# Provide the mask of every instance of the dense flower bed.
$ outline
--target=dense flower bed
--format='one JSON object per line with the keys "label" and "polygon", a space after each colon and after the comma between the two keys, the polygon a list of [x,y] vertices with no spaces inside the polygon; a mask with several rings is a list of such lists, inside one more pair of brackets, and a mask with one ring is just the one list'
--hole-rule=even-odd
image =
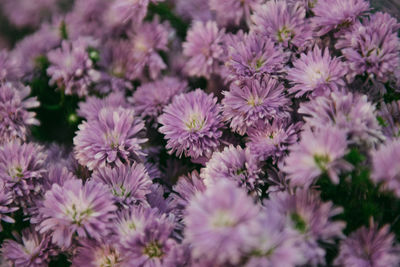
{"label": "dense flower bed", "polygon": [[400,23],[390,15],[373,9],[367,0],[79,0],[73,2],[61,0],[0,0],[0,22],[8,29],[0,35],[0,53],[0,177],[1,263],[7,266],[189,266],[315,266],[400,267]]}

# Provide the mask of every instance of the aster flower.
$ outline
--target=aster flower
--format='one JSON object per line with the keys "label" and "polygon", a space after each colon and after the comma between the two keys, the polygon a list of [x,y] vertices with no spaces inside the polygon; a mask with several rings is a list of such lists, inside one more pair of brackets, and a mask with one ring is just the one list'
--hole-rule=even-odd
{"label": "aster flower", "polygon": [[204,193],[198,193],[191,199],[187,208],[187,214],[185,218],[186,229],[185,230],[185,242],[189,242],[192,246],[192,257],[195,259],[200,259],[212,261],[216,265],[225,266],[229,264],[238,264],[242,254],[248,251],[252,242],[250,232],[259,212],[259,208],[254,204],[252,199],[248,196],[244,190],[237,188],[235,184],[230,181],[221,180],[213,186],[208,188]]}
{"label": "aster flower", "polygon": [[300,142],[290,147],[290,154],[285,160],[285,166],[283,166],[283,171],[287,173],[291,186],[302,186],[307,187],[311,185],[320,174],[327,173],[334,184],[339,182],[338,173],[343,170],[350,170],[352,166],[341,158],[347,153],[347,144],[346,133],[345,131],[330,127],[325,127],[313,132],[307,129],[302,133]]}
{"label": "aster flower", "polygon": [[188,31],[185,42],[182,45],[183,49],[183,53],[188,59],[185,69],[190,76],[204,77],[209,78],[211,74],[218,72],[223,54],[223,46],[224,30],[219,30],[217,24],[212,21],[204,22],[196,21]]}
{"label": "aster flower", "polygon": [[111,167],[134,161],[138,161],[140,157],[144,155],[141,149],[141,144],[148,140],[141,137],[141,132],[144,127],[144,122],[135,117],[134,110],[121,108],[103,108],[98,115],[98,120],[93,120],[88,122],[84,122],[78,126],[79,130],[74,138],[74,149],[76,158],[80,164],[86,166],[91,170],[98,168],[98,167],[111,166]]}
{"label": "aster flower", "polygon": [[44,197],[43,205],[39,211],[44,220],[39,224],[40,233],[51,233],[52,237],[52,242],[63,248],[67,248],[71,245],[72,239],[75,234],[79,237],[86,238],[91,238],[98,240],[107,234],[107,228],[110,221],[114,216],[113,212],[117,209],[112,202],[112,195],[106,185],[92,181],[88,181],[84,186],[81,180],[67,180],[63,186],[54,183],[51,190],[47,191]]}
{"label": "aster flower", "polygon": [[152,183],[143,164],[136,164],[136,163],[131,166],[123,165],[112,169],[108,167],[101,169],[96,169],[92,176],[92,179],[97,182],[107,185],[114,196],[114,201],[124,207],[129,207],[133,205],[147,205],[146,194],[150,193],[150,187]]}
{"label": "aster flower", "polygon": [[383,139],[380,127],[378,123],[375,105],[369,102],[366,95],[357,94],[353,94],[349,92],[333,92],[327,96],[323,96],[317,97],[312,101],[301,104],[297,112],[307,115],[303,118],[310,127],[317,128],[329,126],[336,127],[345,131],[352,142],[361,143],[373,144]]}
{"label": "aster flower", "polygon": [[47,73],[51,78],[49,82],[50,86],[56,84],[59,89],[65,91],[66,95],[76,94],[81,97],[87,95],[90,88],[94,83],[100,80],[100,73],[94,69],[94,64],[89,55],[88,48],[96,46],[96,42],[90,39],[81,38],[75,41],[63,41],[60,48],[53,50],[48,53],[48,58],[51,66],[47,69]]}
{"label": "aster flower", "polygon": [[144,75],[147,69],[150,78],[155,79],[159,76],[160,72],[167,67],[160,55],[159,56],[158,51],[167,51],[169,28],[167,24],[160,24],[157,17],[151,22],[145,22],[139,26],[132,32],[130,40],[131,44],[131,52],[127,56],[131,63],[127,65],[126,75],[130,80],[139,79]]}
{"label": "aster flower", "polygon": [[77,249],[76,254],[72,260],[72,266],[76,267],[80,266],[95,267],[104,266],[117,267],[121,267],[124,259],[117,248],[114,245],[107,242],[101,243],[89,240],[85,240],[80,243]]}
{"label": "aster flower", "polygon": [[256,8],[251,18],[252,22],[251,29],[263,36],[270,38],[276,43],[281,45],[284,47],[291,47],[292,45],[300,49],[302,49],[312,41],[312,33],[310,25],[306,17],[306,9],[299,4],[291,5],[286,1],[278,0],[268,1],[267,3]]}
{"label": "aster flower", "polygon": [[16,236],[17,241],[11,240],[5,240],[3,244],[1,249],[2,255],[7,262],[12,266],[29,267],[38,267],[47,266],[50,262],[50,257],[56,255],[56,252],[50,241],[50,236],[46,234],[40,234],[33,228],[29,228],[22,231],[22,237]]}
{"label": "aster flower", "polygon": [[187,81],[182,81],[177,78],[173,77],[165,77],[160,80],[144,84],[137,88],[134,93],[132,98],[128,99],[133,105],[137,113],[141,115],[142,118],[147,118],[151,120],[155,119],[161,114],[164,107],[170,103],[173,97],[182,93],[186,91],[188,86]]}
{"label": "aster flower", "polygon": [[7,143],[0,147],[0,179],[5,183],[5,187],[8,192],[12,192],[14,202],[25,207],[31,203],[34,196],[39,194],[41,190],[41,184],[43,180],[43,176],[46,172],[45,165],[46,156],[43,152],[41,147],[32,143],[26,143],[22,144],[16,141],[14,142]]}
{"label": "aster flower", "polygon": [[260,76],[263,74],[276,74],[282,71],[286,56],[279,48],[275,47],[273,41],[267,37],[266,38],[251,32],[250,34],[234,36],[226,39],[228,49],[229,59],[225,64],[228,68],[231,80],[240,79],[247,77],[251,77],[255,75]]}
{"label": "aster flower", "polygon": [[[19,209],[18,207],[13,207],[12,202],[13,204],[13,196],[11,192],[9,192],[5,186],[4,182],[0,180],[0,220],[6,222],[10,223],[14,223],[15,221],[14,219],[7,215],[5,214],[10,213],[11,213]],[[0,231],[3,231],[1,224],[0,225]]]}
{"label": "aster flower", "polygon": [[216,99],[212,94],[208,95],[200,89],[198,89],[192,92],[176,96],[171,103],[164,109],[164,113],[159,117],[158,122],[163,125],[158,130],[164,134],[167,141],[166,148],[170,150],[169,153],[174,153],[176,150],[176,155],[180,157],[183,153],[187,156],[194,158],[198,158],[202,156],[210,156],[215,149],[219,146],[220,142],[219,140],[222,135],[221,129],[223,125],[220,114],[220,107]]}
{"label": "aster flower", "polygon": [[22,75],[20,67],[18,64],[17,60],[15,57],[11,56],[9,52],[5,50],[0,50],[0,81],[6,81],[4,80],[11,81],[15,81],[19,79]]}
{"label": "aster flower", "polygon": [[342,241],[339,254],[334,263],[337,265],[361,267],[365,266],[380,267],[394,267],[400,264],[400,252],[399,248],[395,243],[395,238],[394,234],[390,233],[390,228],[388,224],[379,229],[378,230],[378,225],[371,222],[370,227],[362,227],[351,234],[346,240]]}
{"label": "aster flower", "polygon": [[369,10],[369,2],[364,0],[318,0],[312,10],[315,16],[312,18],[315,29],[317,35],[320,36],[324,35],[330,31],[335,29],[339,29],[347,28],[355,22],[358,17],[364,13]]}
{"label": "aster flower", "polygon": [[292,145],[297,142],[298,137],[298,133],[302,125],[301,123],[292,124],[287,120],[274,120],[272,124],[268,123],[264,123],[260,122],[253,128],[251,128],[247,131],[248,137],[246,145],[250,150],[252,154],[253,153],[258,157],[260,161],[266,160],[268,157],[272,157],[275,161],[281,158],[285,153],[288,147]]}
{"label": "aster flower", "polygon": [[215,152],[207,163],[205,168],[201,169],[201,176],[204,180],[205,185],[211,185],[221,180],[230,180],[242,187],[246,188],[251,192],[256,192],[257,194],[259,184],[264,184],[260,177],[261,171],[258,160],[251,152],[249,149],[243,149],[239,146],[235,147],[231,145],[229,147],[225,147],[222,152]]}
{"label": "aster flower", "polygon": [[344,78],[347,71],[343,62],[339,58],[331,57],[328,48],[323,51],[316,46],[314,49],[306,54],[301,54],[300,58],[293,62],[294,67],[288,70],[287,78],[293,87],[288,90],[291,93],[296,93],[294,97],[300,97],[306,94],[313,96],[317,96],[327,94],[334,90],[338,90],[338,88],[345,85]]}
{"label": "aster flower", "polygon": [[239,25],[242,20],[248,21],[250,17],[250,14],[253,9],[257,7],[257,4],[263,2],[260,0],[244,0],[240,1],[230,0],[210,0],[209,2],[210,10],[215,12],[217,21],[219,25],[226,26],[231,24],[235,25]]}
{"label": "aster flower", "polygon": [[19,84],[3,83],[5,84],[0,84],[0,121],[1,119],[0,128],[0,144],[11,141],[15,139],[25,140],[29,132],[29,126],[34,125],[39,125],[39,121],[35,117],[35,112],[28,111],[28,109],[39,107],[40,103],[37,101],[37,97],[28,97],[31,91],[30,87]]}
{"label": "aster flower", "polygon": [[379,149],[372,152],[372,157],[373,171],[371,175],[371,179],[376,183],[382,183],[384,189],[394,191],[396,196],[400,197],[400,165],[398,160],[400,156],[400,140],[396,139],[395,140],[391,140],[379,147]]}
{"label": "aster flower", "polygon": [[365,18],[360,22],[356,22],[350,30],[343,34],[337,42],[335,46],[337,49],[341,49],[342,53],[349,63],[350,73],[347,75],[351,78],[358,74],[366,74],[371,78],[384,82],[394,75],[394,73],[400,69],[399,53],[400,53],[398,32],[400,25],[397,21],[388,14],[380,12],[371,15],[369,19]]}
{"label": "aster flower", "polygon": [[112,108],[118,109],[119,107],[128,108],[128,103],[126,102],[124,94],[121,92],[116,92],[110,94],[103,99],[93,96],[87,97],[85,101],[79,103],[79,108],[77,112],[78,115],[84,118],[88,121],[97,120],[99,115],[103,109]]}
{"label": "aster flower", "polygon": [[297,233],[301,238],[296,241],[296,245],[301,248],[303,256],[313,266],[320,264],[325,264],[325,250],[318,245],[318,241],[323,241],[327,243],[334,243],[334,240],[343,237],[342,231],[345,227],[345,223],[340,221],[335,221],[331,218],[341,213],[343,209],[338,207],[334,207],[332,202],[322,202],[319,192],[306,190],[297,190],[295,195],[291,195],[286,192],[281,192],[271,195],[269,200],[265,203],[267,212],[276,212],[286,217],[286,225]]}
{"label": "aster flower", "polygon": [[245,134],[248,128],[253,127],[260,121],[265,121],[275,119],[280,119],[288,117],[289,106],[291,104],[284,94],[284,87],[276,79],[266,76],[259,79],[246,79],[231,84],[230,91],[223,91],[224,99],[222,100],[223,110],[223,115],[225,120],[230,122],[231,129],[241,135]]}

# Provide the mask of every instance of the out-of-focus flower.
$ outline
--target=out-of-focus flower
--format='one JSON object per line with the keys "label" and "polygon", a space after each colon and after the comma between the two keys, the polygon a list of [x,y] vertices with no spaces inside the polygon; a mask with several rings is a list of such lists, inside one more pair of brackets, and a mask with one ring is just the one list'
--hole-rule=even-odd
{"label": "out-of-focus flower", "polygon": [[222,100],[223,110],[223,115],[225,120],[230,122],[231,129],[241,135],[245,134],[249,127],[253,127],[260,121],[269,121],[273,119],[280,119],[288,117],[288,114],[290,102],[288,98],[285,97],[283,85],[275,79],[268,76],[265,76],[259,79],[252,79],[248,78],[231,84],[229,91],[223,91],[224,99]]}
{"label": "out-of-focus flower", "polygon": [[347,143],[346,132],[332,127],[325,127],[319,129],[314,132],[310,130],[306,130],[302,132],[300,142],[290,147],[290,154],[285,160],[285,165],[282,170],[288,174],[291,186],[302,186],[307,187],[311,185],[320,174],[327,173],[334,184],[339,182],[338,173],[343,170],[351,170],[351,165],[342,159],[347,150]]}
{"label": "out-of-focus flower", "polygon": [[396,19],[385,13],[378,12],[371,15],[369,19],[365,18],[362,22],[358,21],[345,33],[341,36],[335,45],[336,48],[341,50],[344,56],[348,61],[348,65],[350,69],[349,78],[351,79],[358,74],[367,74],[370,78],[385,82],[394,76],[396,71],[400,69],[399,55],[400,51],[398,32],[400,25]]}
{"label": "out-of-focus flower", "polygon": [[0,144],[11,141],[15,139],[25,140],[27,135],[29,132],[29,126],[34,125],[39,125],[39,121],[35,117],[35,112],[28,111],[28,109],[39,107],[40,103],[37,101],[37,97],[28,97],[31,91],[30,87],[19,84],[3,83],[5,84],[0,84]]}
{"label": "out-of-focus flower", "polygon": [[186,41],[182,44],[183,48],[183,54],[189,59],[186,63],[185,70],[190,76],[202,76],[209,78],[211,74],[218,73],[222,61],[221,57],[223,56],[223,46],[222,46],[224,34],[224,30],[219,30],[217,24],[212,21],[205,22],[195,21],[187,33]]}
{"label": "out-of-focus flower", "polygon": [[335,221],[331,218],[343,212],[343,208],[334,207],[332,202],[323,202],[320,198],[320,193],[316,191],[309,191],[308,189],[296,190],[294,195],[284,192],[275,193],[270,196],[270,200],[266,201],[266,210],[270,212],[274,211],[286,217],[286,224],[298,234],[300,238],[296,243],[301,249],[306,260],[314,266],[318,264],[325,264],[325,252],[323,248],[318,245],[318,241],[323,241],[327,243],[334,243],[335,239],[344,237],[342,231],[345,227],[345,223],[341,221]]}
{"label": "out-of-focus flower", "polygon": [[304,118],[308,126],[315,128],[325,127],[329,125],[343,130],[348,133],[348,137],[352,142],[359,143],[363,143],[371,144],[376,143],[383,138],[382,132],[378,123],[377,116],[375,109],[375,105],[369,102],[366,95],[357,94],[353,94],[349,92],[333,92],[327,96],[323,96],[317,97],[311,101],[300,105],[298,112],[306,115]]}
{"label": "out-of-focus flower", "polygon": [[251,78],[256,75],[259,77],[265,74],[278,74],[283,71],[286,55],[277,47],[275,47],[273,41],[268,37],[263,37],[254,33],[228,37],[226,43],[227,43],[228,55],[229,60],[225,63],[230,73],[229,79],[233,80],[247,77]]}
{"label": "out-of-focus flower", "polygon": [[166,149],[170,149],[169,154],[176,151],[176,155],[180,157],[183,153],[195,159],[204,156],[209,157],[215,149],[219,146],[222,133],[223,124],[220,113],[220,106],[212,94],[208,95],[200,89],[198,89],[192,92],[176,96],[171,103],[164,109],[164,113],[159,117],[158,122],[163,125],[158,130],[164,134],[167,141]]}
{"label": "out-of-focus flower", "polygon": [[400,262],[400,250],[398,246],[395,246],[395,238],[394,234],[390,233],[390,228],[388,224],[379,229],[377,224],[371,222],[370,227],[368,228],[364,226],[351,234],[346,240],[342,241],[339,254],[334,263],[336,265],[361,267],[365,266],[382,267],[392,267],[399,266]]}
{"label": "out-of-focus flower", "polygon": [[379,118],[381,121],[383,134],[388,138],[395,138],[400,137],[400,101],[398,100],[399,101],[394,101],[390,103],[381,103],[380,102],[381,106],[379,113]]}
{"label": "out-of-focus flower", "polygon": [[9,53],[8,51],[4,50],[0,50],[0,81],[15,81],[21,78],[22,74],[20,67],[16,58]]}
{"label": "out-of-focus flower", "polygon": [[56,84],[59,90],[63,90],[67,95],[76,94],[81,97],[87,95],[92,85],[96,82],[100,80],[100,73],[94,69],[94,64],[89,54],[89,48],[96,46],[96,41],[86,38],[81,38],[75,41],[63,41],[61,47],[49,52],[48,55],[50,66],[47,70],[47,74],[51,77],[49,84],[52,85]]}
{"label": "out-of-focus flower", "polygon": [[257,4],[262,2],[262,0],[243,0],[239,1],[233,0],[209,0],[209,6],[211,11],[215,12],[217,21],[219,25],[225,26],[232,25],[238,25],[243,21],[241,20],[249,21],[251,12],[257,7]]}
{"label": "out-of-focus flower", "polygon": [[76,235],[82,238],[91,238],[98,240],[107,235],[109,223],[114,216],[117,207],[113,205],[112,197],[111,193],[106,185],[93,181],[89,181],[83,185],[81,180],[70,180],[65,182],[63,186],[56,184],[52,186],[51,190],[47,191],[44,197],[43,205],[39,210],[43,220],[40,224],[39,228],[41,233],[51,233],[52,238],[52,242],[63,248],[68,248],[71,244],[73,238]]}
{"label": "out-of-focus flower", "polygon": [[298,138],[298,133],[302,124],[300,123],[293,124],[286,120],[274,120],[272,124],[270,123],[264,123],[260,122],[253,128],[251,128],[247,131],[248,137],[246,145],[255,156],[258,157],[260,161],[266,160],[268,157],[272,157],[276,161],[282,157],[285,153],[288,147],[292,145],[297,142]]}
{"label": "out-of-focus flower", "polygon": [[136,163],[131,166],[123,165],[113,169],[108,167],[96,169],[92,176],[93,180],[99,183],[102,183],[107,185],[114,196],[115,202],[119,204],[123,207],[129,207],[133,205],[147,205],[146,194],[150,193],[150,187],[152,183],[143,164],[136,164]]}
{"label": "out-of-focus flower", "polygon": [[105,14],[105,24],[113,30],[124,28],[134,27],[142,23],[143,20],[147,13],[147,8],[150,0],[114,0],[110,5]]}
{"label": "out-of-focus flower", "polygon": [[242,187],[246,188],[251,192],[255,192],[257,193],[259,185],[263,184],[263,180],[259,176],[261,172],[258,159],[251,152],[249,149],[242,149],[240,146],[236,147],[232,146],[227,147],[221,152],[215,152],[207,163],[205,168],[201,169],[201,177],[203,178],[206,185],[214,186],[215,183],[221,180],[229,180]]}
{"label": "out-of-focus flower", "polygon": [[187,215],[185,218],[186,227],[185,232],[185,241],[192,245],[192,257],[195,259],[203,259],[212,261],[216,266],[227,264],[238,264],[243,253],[250,249],[252,242],[250,233],[253,225],[256,221],[259,209],[247,195],[245,191],[237,187],[232,181],[223,180],[218,182],[213,186],[208,188],[204,193],[198,193],[191,199],[187,208]]}
{"label": "out-of-focus flower", "polygon": [[294,97],[300,97],[306,94],[313,96],[313,97],[330,93],[345,85],[344,78],[347,72],[345,65],[339,58],[331,57],[328,49],[322,50],[316,47],[314,49],[306,54],[301,54],[299,59],[294,60],[293,65],[294,67],[288,70],[288,74],[287,78],[293,87],[288,90],[291,93],[296,93]]}
{"label": "out-of-focus flower", "polygon": [[364,13],[369,10],[369,1],[361,0],[318,0],[312,10],[315,16],[312,19],[315,28],[316,34],[320,36],[324,35],[330,31],[335,29],[337,30],[346,29],[355,22],[358,17]]}
{"label": "out-of-focus flower", "polygon": [[175,10],[177,14],[178,14],[182,17],[189,20],[200,21],[204,21],[204,22],[212,19],[212,15],[210,10],[209,7],[209,0],[176,0],[175,6]]}
{"label": "out-of-focus flower", "polygon": [[16,236],[17,241],[11,240],[5,240],[2,246],[1,252],[3,257],[11,266],[32,267],[40,267],[47,266],[50,262],[50,257],[56,255],[57,253],[54,247],[50,241],[51,239],[49,235],[45,234],[40,234],[32,227],[22,231],[22,237]]}
{"label": "out-of-focus flower", "polygon": [[312,32],[310,24],[306,17],[306,9],[299,4],[291,5],[286,1],[280,0],[274,0],[259,6],[254,12],[251,18],[252,22],[251,29],[263,36],[270,38],[276,43],[281,45],[284,47],[289,47],[294,46],[300,49],[305,49],[303,48],[312,42]]}
{"label": "out-of-focus flower", "polygon": [[396,139],[389,141],[378,149],[372,152],[372,157],[373,171],[371,175],[371,179],[376,183],[383,183],[383,189],[394,191],[396,196],[400,197],[400,163],[398,160],[400,157],[400,140]]}
{"label": "out-of-focus flower", "polygon": [[97,242],[90,240],[83,240],[79,245],[76,251],[76,256],[72,260],[72,266],[77,267],[87,266],[88,267],[104,267],[108,266],[113,267],[121,267],[124,259],[123,256],[115,246],[109,242]]}
{"label": "out-of-focus flower", "polygon": [[86,166],[91,170],[100,167],[121,165],[129,162],[138,161],[144,154],[140,145],[148,140],[140,134],[144,127],[144,122],[137,118],[133,110],[129,109],[125,109],[121,108],[103,108],[98,116],[98,120],[92,120],[79,125],[79,130],[74,138],[75,151],[75,155],[80,164]]}
{"label": "out-of-focus flower", "polygon": [[160,80],[144,84],[137,88],[134,93],[132,98],[128,99],[133,105],[135,110],[142,118],[146,118],[150,120],[154,120],[161,114],[164,107],[170,103],[174,96],[178,95],[186,91],[188,86],[187,81],[182,81],[177,78],[173,77],[165,77]]}

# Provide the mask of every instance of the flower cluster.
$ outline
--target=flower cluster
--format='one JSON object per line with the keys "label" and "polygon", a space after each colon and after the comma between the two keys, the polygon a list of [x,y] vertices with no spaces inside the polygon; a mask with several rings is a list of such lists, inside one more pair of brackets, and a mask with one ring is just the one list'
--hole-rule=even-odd
{"label": "flower cluster", "polygon": [[56,266],[121,267],[129,266],[148,267],[237,267],[311,266],[400,267],[400,86],[400,24],[392,15],[373,9],[374,3],[367,0],[150,0],[0,0],[0,68],[0,265],[28,267]]}

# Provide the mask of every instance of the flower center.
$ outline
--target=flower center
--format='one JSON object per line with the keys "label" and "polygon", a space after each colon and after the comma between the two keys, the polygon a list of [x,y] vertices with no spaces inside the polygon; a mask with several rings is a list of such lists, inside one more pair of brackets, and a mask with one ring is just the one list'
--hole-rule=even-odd
{"label": "flower center", "polygon": [[307,229],[307,225],[305,221],[298,213],[294,212],[295,213],[291,213],[290,216],[291,221],[294,223],[294,228],[300,232],[301,233],[305,233]]}
{"label": "flower center", "polygon": [[159,258],[163,256],[163,253],[161,245],[154,241],[152,242],[151,242],[144,248],[143,253],[147,255],[151,258],[155,258],[155,257]]}
{"label": "flower center", "polygon": [[326,171],[327,167],[327,165],[330,161],[330,159],[329,155],[325,154],[315,154],[314,156],[314,160],[316,164],[321,171]]}
{"label": "flower center", "polygon": [[88,208],[77,207],[75,204],[72,204],[70,209],[68,209],[67,208],[66,213],[70,218],[74,224],[81,225],[83,221],[90,217],[93,212],[93,211],[90,207]]}
{"label": "flower center", "polygon": [[253,107],[260,106],[262,104],[262,100],[259,97],[251,95],[247,101],[248,105],[249,105]]}
{"label": "flower center", "polygon": [[278,42],[280,42],[281,43],[291,39],[294,37],[294,32],[290,29],[285,26],[284,26],[279,30],[278,31],[277,36]]}
{"label": "flower center", "polygon": [[118,262],[119,264],[121,262],[118,254],[113,250],[105,253],[102,250],[99,254],[96,261],[96,265],[94,266],[105,267],[111,267],[118,266]]}
{"label": "flower center", "polygon": [[218,210],[214,215],[211,222],[211,225],[216,228],[222,228],[233,227],[236,223],[235,219],[233,218],[229,212],[222,210]]}
{"label": "flower center", "polygon": [[185,124],[188,129],[188,130],[192,130],[197,131],[202,129],[204,125],[205,122],[203,118],[202,120],[201,117],[197,114],[195,113],[190,116],[188,122],[185,123]]}
{"label": "flower center", "polygon": [[23,171],[21,167],[19,166],[15,166],[17,167],[11,168],[10,168],[8,172],[9,176],[13,179],[11,180],[19,180],[24,177]]}

